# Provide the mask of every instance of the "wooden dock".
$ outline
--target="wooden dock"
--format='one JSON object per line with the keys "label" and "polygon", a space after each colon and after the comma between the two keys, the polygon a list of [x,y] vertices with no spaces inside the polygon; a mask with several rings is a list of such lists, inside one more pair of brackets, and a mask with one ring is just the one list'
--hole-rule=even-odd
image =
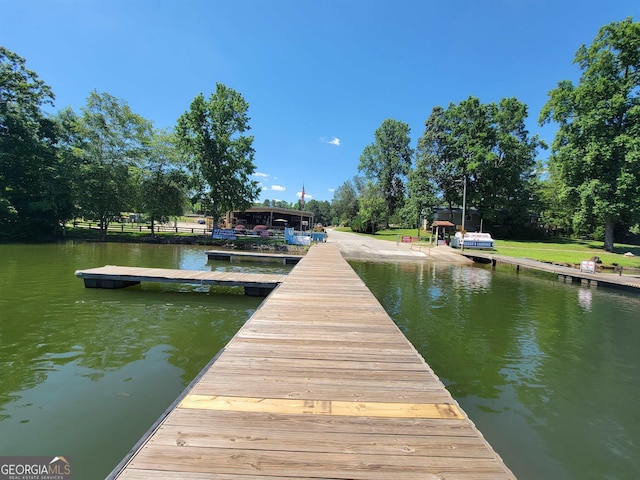
{"label": "wooden dock", "polygon": [[232,262],[241,260],[254,261],[261,261],[282,263],[283,265],[296,264],[304,257],[301,255],[297,255],[277,253],[231,251],[223,250],[211,250],[205,252],[209,260],[224,260]]}
{"label": "wooden dock", "polygon": [[515,478],[354,271],[341,256],[334,243],[314,245],[279,288],[275,289],[218,356],[209,364],[108,478],[127,480],[152,479],[394,479],[511,479]]}
{"label": "wooden dock", "polygon": [[518,271],[521,268],[530,269],[547,272],[558,276],[560,280],[571,283],[577,282],[593,286],[606,286],[606,287],[638,292],[640,291],[640,278],[632,276],[601,273],[587,273],[574,268],[542,262],[524,258],[517,258],[483,252],[465,251],[460,254],[479,263],[491,263],[494,268],[498,264],[502,264],[515,266]]}
{"label": "wooden dock", "polygon": [[265,296],[285,280],[286,275],[272,274],[260,274],[171,269],[149,268],[118,266],[106,266],[84,270],[75,271],[76,276],[83,279],[86,288],[123,288],[145,282],[182,283],[218,286],[235,286],[244,287],[245,294],[253,296]]}

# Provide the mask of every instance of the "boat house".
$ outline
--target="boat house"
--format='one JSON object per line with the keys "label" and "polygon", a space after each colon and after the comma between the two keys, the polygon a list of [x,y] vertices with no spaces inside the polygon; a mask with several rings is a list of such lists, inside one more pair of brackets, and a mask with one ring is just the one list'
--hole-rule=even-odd
{"label": "boat house", "polygon": [[275,207],[256,206],[243,211],[233,211],[227,212],[224,219],[225,227],[231,229],[239,225],[243,225],[249,230],[258,225],[265,225],[268,229],[279,230],[284,230],[284,228],[292,228],[296,230],[303,231],[311,229],[314,225],[313,220],[314,216],[313,212]]}

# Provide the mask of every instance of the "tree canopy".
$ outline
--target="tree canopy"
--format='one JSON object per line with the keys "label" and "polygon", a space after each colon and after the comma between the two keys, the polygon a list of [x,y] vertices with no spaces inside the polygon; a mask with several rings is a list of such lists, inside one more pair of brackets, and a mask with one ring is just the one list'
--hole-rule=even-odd
{"label": "tree canopy", "polygon": [[[487,104],[472,96],[458,103],[433,107],[413,151],[408,123],[388,118],[374,131],[374,141],[363,149],[357,166],[361,175],[337,188],[331,203],[313,200],[290,204],[281,200],[264,201],[266,205],[313,210],[317,221],[349,224],[360,230],[375,231],[379,226],[394,223],[412,227],[436,205],[461,206],[464,184],[467,188],[467,206],[477,208],[486,227],[525,226],[536,215],[553,231],[604,239],[604,248],[614,250],[614,241],[640,227],[640,27],[630,18],[601,27],[591,45],[581,45],[573,59],[582,74],[576,83],[564,79],[549,93],[538,122],[559,125],[549,161],[535,161],[539,150],[547,147],[526,129],[527,106],[514,97]],[[78,216],[98,221],[104,235],[111,219],[126,211],[146,214],[151,224],[181,213],[189,196],[193,209],[215,216],[227,210],[242,210],[251,206],[260,193],[259,183],[251,178],[255,171],[253,141],[250,131],[247,101],[238,92],[218,82],[211,96],[197,95],[171,132],[155,132],[150,121],[132,112],[127,103],[106,93],[90,92],[86,105],[77,113],[68,107],[51,116],[43,111],[53,105],[54,96],[49,86],[27,67],[25,59],[0,46],[0,239],[20,240],[54,236],[67,221]],[[502,228],[496,232],[524,232],[523,228]]]}
{"label": "tree canopy", "polygon": [[54,96],[49,86],[39,79],[36,73],[27,68],[25,59],[0,45],[0,238],[27,239],[53,235],[60,224],[71,217],[73,209],[70,187],[69,170],[55,148],[58,136],[55,122],[43,114],[41,107],[53,104]]}
{"label": "tree canopy", "polygon": [[155,222],[167,220],[169,216],[178,216],[183,214],[187,207],[190,179],[175,146],[175,139],[173,133],[169,131],[154,131],[148,153],[145,157],[138,172],[139,178],[138,182],[140,195],[139,200],[140,210],[148,216],[151,228],[151,234],[155,235]]}
{"label": "tree canopy", "polygon": [[358,169],[363,172],[367,178],[376,184],[376,189],[382,197],[385,207],[385,212],[380,219],[377,208],[375,218],[379,220],[388,221],[390,216],[394,215],[397,211],[403,205],[406,193],[406,181],[412,165],[413,150],[410,146],[410,129],[407,124],[397,120],[385,119],[375,133],[375,138],[374,142],[366,146],[361,154]]}
{"label": "tree canopy", "polygon": [[135,203],[138,187],[134,173],[148,153],[151,137],[151,123],[133,112],[125,101],[104,93],[93,91],[89,96],[80,116],[71,115],[70,126],[74,152],[80,159],[80,169],[78,181],[82,192],[78,199],[82,215],[99,221],[102,234],[105,235],[110,221]]}
{"label": "tree canopy", "polygon": [[249,178],[255,171],[253,141],[253,136],[244,135],[249,129],[248,104],[238,92],[218,82],[215,92],[206,100],[202,93],[195,97],[188,110],[178,119],[176,133],[179,148],[188,157],[190,166],[198,183],[200,195],[205,202],[209,204],[216,223],[219,212],[237,209],[242,210],[248,208],[261,192],[257,182]]}
{"label": "tree canopy", "polygon": [[613,251],[616,224],[637,222],[640,214],[640,25],[629,18],[621,22],[614,22],[601,28],[590,46],[582,45],[576,53],[574,61],[583,72],[577,86],[567,80],[561,81],[556,88],[549,92],[549,98],[540,115],[541,124],[553,121],[560,125],[553,144],[550,164],[553,180],[559,183],[562,199],[574,208],[573,222],[575,231],[604,227],[604,249]]}
{"label": "tree canopy", "polygon": [[493,223],[502,224],[506,222],[522,224],[527,215],[531,192],[529,187],[533,176],[538,148],[542,145],[537,136],[531,137],[525,126],[527,106],[515,98],[505,98],[497,103],[482,104],[477,97],[471,97],[457,104],[450,104],[446,109],[435,107],[425,123],[425,130],[418,142],[417,161],[436,186],[444,203],[450,207],[462,204],[463,182],[467,182],[467,202],[478,209],[483,217]]}

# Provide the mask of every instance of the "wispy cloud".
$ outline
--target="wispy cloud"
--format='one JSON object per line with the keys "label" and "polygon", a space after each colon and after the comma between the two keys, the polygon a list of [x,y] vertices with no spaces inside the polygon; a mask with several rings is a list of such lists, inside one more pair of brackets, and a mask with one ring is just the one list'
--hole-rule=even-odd
{"label": "wispy cloud", "polygon": [[[313,196],[309,194],[305,191],[305,201],[308,200],[313,199]],[[300,190],[298,193],[297,191],[297,195],[300,199],[302,197],[302,193]]]}
{"label": "wispy cloud", "polygon": [[335,189],[333,188],[328,188],[328,190],[330,193],[334,193],[335,191]]}
{"label": "wispy cloud", "polygon": [[337,146],[339,146],[341,145],[341,141],[340,139],[336,137],[332,137],[331,139],[327,139],[326,137],[320,137],[321,142]]}
{"label": "wispy cloud", "polygon": [[264,173],[260,172],[256,172],[252,175],[255,177],[267,178],[271,175]]}
{"label": "wispy cloud", "polygon": [[270,188],[270,190],[275,191],[285,191],[286,189],[286,187],[279,185],[272,185]]}

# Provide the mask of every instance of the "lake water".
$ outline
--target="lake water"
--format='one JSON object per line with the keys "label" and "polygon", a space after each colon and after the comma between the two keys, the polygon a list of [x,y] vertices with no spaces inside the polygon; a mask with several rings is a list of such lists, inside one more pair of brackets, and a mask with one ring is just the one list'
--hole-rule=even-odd
{"label": "lake water", "polygon": [[[0,455],[64,455],[71,459],[75,479],[103,479],[206,364],[230,339],[257,308],[263,299],[245,296],[241,288],[220,289],[214,294],[206,287],[171,284],[149,284],[118,290],[85,289],[82,281],[74,276],[74,270],[111,264],[201,270],[242,270],[248,268],[238,263],[208,262],[203,247],[101,243],[66,243],[51,245],[0,245]],[[291,267],[255,265],[250,270],[264,273],[285,273]]]}
{"label": "lake water", "polygon": [[421,353],[481,431],[520,480],[553,479],[640,479],[640,295],[562,283],[547,274],[528,272],[518,274],[513,267],[484,268],[403,263],[389,264],[354,263],[355,269],[416,348]]}
{"label": "lake water", "polygon": [[[353,266],[519,479],[640,479],[640,351],[640,295],[565,284],[547,276],[520,272],[506,267],[493,271],[483,268],[403,263],[352,263]],[[78,243],[71,242],[51,245],[0,245],[0,455],[63,455],[71,459],[76,479],[103,478],[260,305],[261,299],[243,296],[242,289],[215,289],[189,285],[150,284],[119,290],[85,289],[73,271],[108,264],[204,270],[226,270],[285,273],[290,267],[242,263],[208,262],[203,247],[161,245]]]}

